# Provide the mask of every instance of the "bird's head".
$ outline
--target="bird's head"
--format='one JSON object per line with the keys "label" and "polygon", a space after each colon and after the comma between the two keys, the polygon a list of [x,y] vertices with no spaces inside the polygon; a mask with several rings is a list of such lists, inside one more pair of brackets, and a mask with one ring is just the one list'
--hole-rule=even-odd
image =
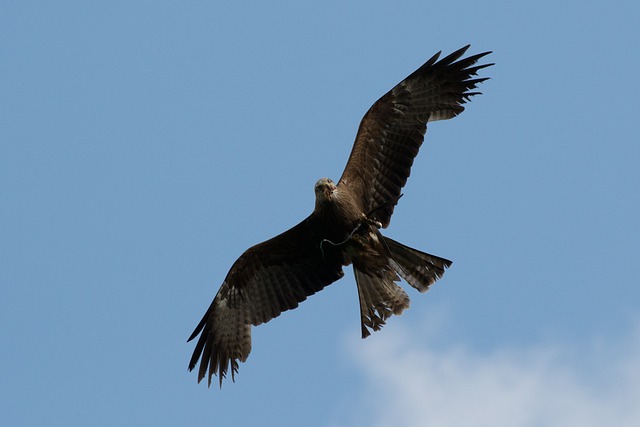
{"label": "bird's head", "polygon": [[322,178],[316,182],[314,189],[316,198],[316,202],[319,203],[331,200],[332,197],[337,187],[335,183],[331,179],[327,178]]}

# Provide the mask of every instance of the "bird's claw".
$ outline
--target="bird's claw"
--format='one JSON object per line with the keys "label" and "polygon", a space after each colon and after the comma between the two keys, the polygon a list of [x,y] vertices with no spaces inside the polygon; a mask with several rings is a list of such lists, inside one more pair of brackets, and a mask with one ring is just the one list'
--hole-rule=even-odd
{"label": "bird's claw", "polygon": [[366,223],[374,226],[378,229],[382,228],[382,223],[372,218],[369,218],[366,214],[362,213],[362,223]]}

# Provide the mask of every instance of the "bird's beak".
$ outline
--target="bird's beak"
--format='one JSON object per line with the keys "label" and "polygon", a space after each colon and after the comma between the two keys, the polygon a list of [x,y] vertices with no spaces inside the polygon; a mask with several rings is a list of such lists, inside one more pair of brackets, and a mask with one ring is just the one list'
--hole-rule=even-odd
{"label": "bird's beak", "polygon": [[325,195],[327,199],[329,199],[337,188],[336,185],[328,185],[325,190]]}

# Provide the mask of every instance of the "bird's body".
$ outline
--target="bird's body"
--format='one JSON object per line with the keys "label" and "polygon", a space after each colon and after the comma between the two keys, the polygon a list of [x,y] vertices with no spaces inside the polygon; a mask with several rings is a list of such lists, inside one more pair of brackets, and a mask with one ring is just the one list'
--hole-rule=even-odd
{"label": "bird's body", "polygon": [[245,361],[251,351],[251,327],[268,321],[284,311],[294,308],[309,296],[344,276],[343,266],[353,265],[359,296],[363,338],[382,327],[390,314],[399,314],[409,306],[409,296],[396,284],[401,278],[421,292],[425,292],[452,263],[448,260],[410,248],[382,235],[380,229],[388,226],[393,212],[425,134],[427,122],[451,118],[463,111],[462,104],[478,92],[471,92],[484,78],[472,79],[478,70],[492,64],[472,66],[488,52],[459,60],[468,46],[437,62],[438,53],[375,103],[363,118],[346,168],[337,184],[327,178],[319,179],[314,188],[316,198],[314,210],[305,220],[282,234],[250,248],[234,263],[209,308],[189,339],[200,336],[188,368],[193,369],[200,359],[198,380],[217,374],[221,384],[230,366],[233,378],[238,368],[238,361]]}

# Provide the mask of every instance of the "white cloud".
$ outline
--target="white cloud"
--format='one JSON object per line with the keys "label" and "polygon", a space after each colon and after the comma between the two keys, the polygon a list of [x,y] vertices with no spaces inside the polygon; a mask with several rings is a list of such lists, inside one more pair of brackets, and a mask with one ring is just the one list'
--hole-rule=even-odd
{"label": "white cloud", "polygon": [[640,333],[631,334],[624,342],[594,344],[587,350],[560,346],[539,346],[526,349],[504,348],[483,355],[462,346],[433,349],[423,334],[395,328],[394,332],[384,331],[365,345],[349,346],[354,365],[365,377],[365,388],[339,411],[342,425],[373,426],[439,426],[505,426],[514,427],[537,426],[582,426],[640,426]]}

